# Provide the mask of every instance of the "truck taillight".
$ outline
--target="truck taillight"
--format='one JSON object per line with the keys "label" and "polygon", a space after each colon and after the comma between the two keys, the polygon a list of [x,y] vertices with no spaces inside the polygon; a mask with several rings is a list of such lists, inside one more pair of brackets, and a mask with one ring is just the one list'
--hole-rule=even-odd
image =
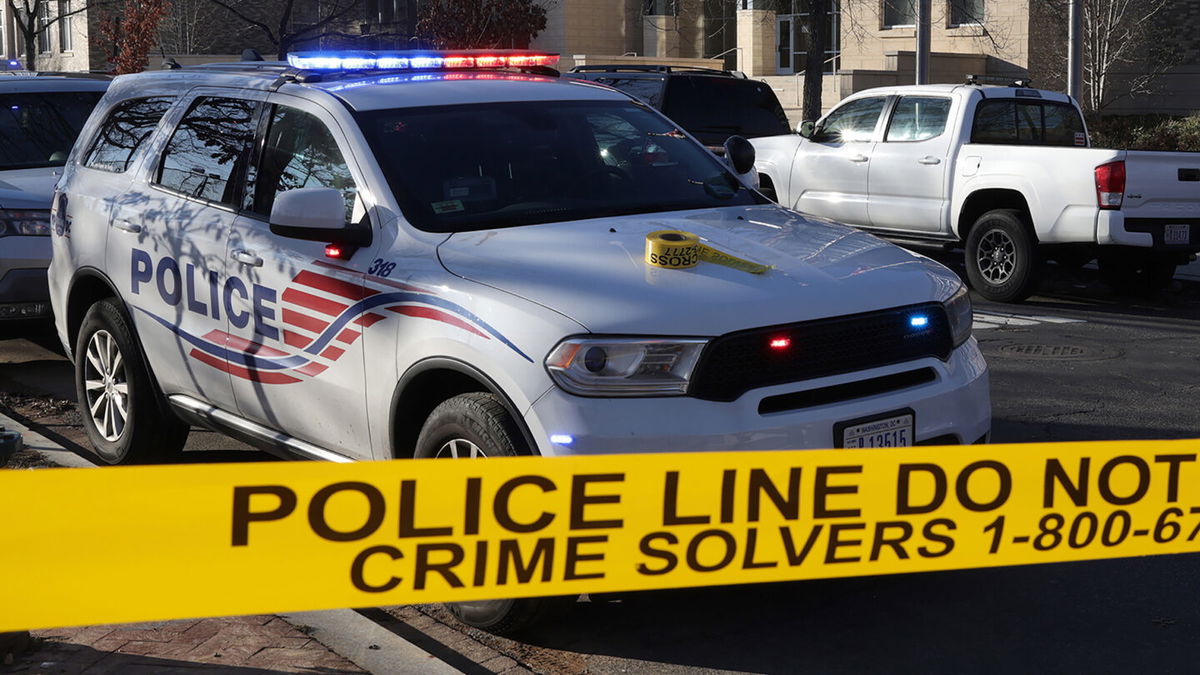
{"label": "truck taillight", "polygon": [[1104,164],[1096,167],[1094,172],[1096,185],[1098,203],[1099,209],[1119,209],[1122,205],[1126,181],[1125,164],[1123,160]]}

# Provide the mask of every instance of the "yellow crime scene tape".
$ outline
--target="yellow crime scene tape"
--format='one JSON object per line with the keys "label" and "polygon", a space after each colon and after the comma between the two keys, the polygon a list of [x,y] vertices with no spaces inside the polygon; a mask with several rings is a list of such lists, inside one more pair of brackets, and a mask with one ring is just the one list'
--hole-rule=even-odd
{"label": "yellow crime scene tape", "polygon": [[961,569],[1200,551],[1200,440],[838,450],[495,458],[478,461],[406,460],[384,462],[215,464],[0,472],[0,512],[7,514],[0,540],[0,631],[92,624],[399,604],[623,591]]}
{"label": "yellow crime scene tape", "polygon": [[689,269],[695,267],[702,261],[713,263],[754,274],[762,274],[770,270],[771,266],[756,263],[725,253],[703,243],[698,235],[683,231],[661,230],[647,234],[646,239],[645,261],[648,265],[668,269]]}

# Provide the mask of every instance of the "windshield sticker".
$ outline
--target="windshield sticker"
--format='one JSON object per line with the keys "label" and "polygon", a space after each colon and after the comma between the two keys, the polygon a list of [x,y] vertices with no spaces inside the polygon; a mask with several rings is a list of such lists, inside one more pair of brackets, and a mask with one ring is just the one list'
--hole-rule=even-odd
{"label": "windshield sticker", "polygon": [[465,210],[462,200],[458,199],[444,201],[432,202],[431,206],[435,214],[443,214],[447,213],[460,212]]}

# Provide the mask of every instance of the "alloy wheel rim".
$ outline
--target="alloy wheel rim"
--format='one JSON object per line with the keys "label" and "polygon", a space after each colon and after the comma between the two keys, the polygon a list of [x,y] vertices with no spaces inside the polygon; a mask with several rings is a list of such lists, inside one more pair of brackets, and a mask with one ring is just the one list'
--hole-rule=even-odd
{"label": "alloy wheel rim", "polygon": [[96,430],[107,442],[115,442],[120,438],[128,422],[129,387],[123,355],[111,334],[100,329],[90,337],[85,353],[84,374],[85,397],[89,415]]}
{"label": "alloy wheel rim", "polygon": [[977,265],[980,273],[986,282],[993,285],[999,285],[1005,283],[1012,277],[1017,265],[1017,255],[1015,242],[1004,231],[996,229],[988,232],[981,238],[977,254]]}
{"label": "alloy wheel rim", "polygon": [[478,445],[468,439],[460,438],[454,438],[449,440],[440,447],[435,457],[439,458],[486,458],[486,455]]}

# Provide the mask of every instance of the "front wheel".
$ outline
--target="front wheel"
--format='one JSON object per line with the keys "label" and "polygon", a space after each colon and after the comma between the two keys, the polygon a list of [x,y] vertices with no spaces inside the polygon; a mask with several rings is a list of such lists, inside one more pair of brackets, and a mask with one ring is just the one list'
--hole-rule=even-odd
{"label": "front wheel", "polygon": [[[438,405],[427,418],[417,439],[415,458],[476,459],[530,454],[523,436],[511,414],[495,394],[475,392],[455,396]],[[463,623],[499,635],[510,635],[526,629],[565,609],[576,598],[550,597],[447,603],[446,608]]]}
{"label": "front wheel", "polygon": [[983,214],[972,227],[966,241],[965,261],[968,280],[972,288],[989,300],[1000,302],[1020,302],[1033,294],[1039,280],[1040,260],[1036,244],[1027,226],[1024,215],[1016,209],[997,209]]}
{"label": "front wheel", "polygon": [[84,317],[75,347],[75,380],[78,406],[86,433],[99,458],[107,464],[143,464],[168,460],[182,450],[190,427],[162,408],[125,315],[115,301],[107,299],[95,303]]}

